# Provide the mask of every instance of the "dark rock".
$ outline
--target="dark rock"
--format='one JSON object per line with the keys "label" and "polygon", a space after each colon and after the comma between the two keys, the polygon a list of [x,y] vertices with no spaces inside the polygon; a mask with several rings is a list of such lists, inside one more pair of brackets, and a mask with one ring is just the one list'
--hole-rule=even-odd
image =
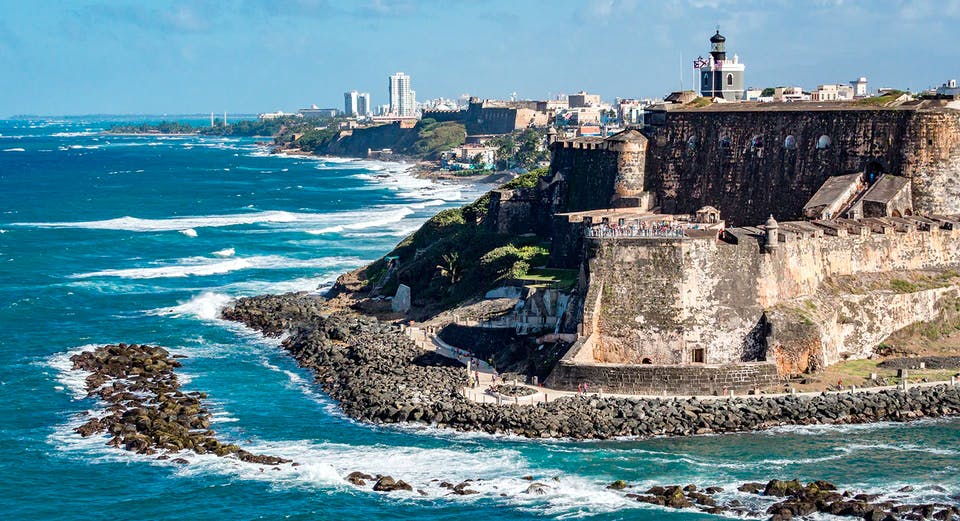
{"label": "dark rock", "polygon": [[630,486],[623,480],[616,480],[607,486],[606,488],[616,490],[622,490]]}
{"label": "dark rock", "polygon": [[408,491],[413,491],[412,486],[401,480],[395,480],[390,476],[380,477],[373,487],[373,491],[385,492],[389,492],[401,490]]}
{"label": "dark rock", "polygon": [[548,492],[549,486],[539,482],[535,482],[530,484],[524,492],[525,494],[544,495]]}

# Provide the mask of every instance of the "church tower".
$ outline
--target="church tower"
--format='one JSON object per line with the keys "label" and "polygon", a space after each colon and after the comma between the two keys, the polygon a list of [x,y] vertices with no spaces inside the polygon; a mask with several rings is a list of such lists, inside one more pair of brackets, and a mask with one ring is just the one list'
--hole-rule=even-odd
{"label": "church tower", "polygon": [[745,65],[739,62],[739,57],[735,53],[732,60],[728,59],[725,46],[726,39],[718,30],[710,39],[711,47],[711,59],[707,60],[701,58],[696,61],[694,65],[699,71],[700,81],[700,96],[712,98],[721,98],[726,101],[737,102],[744,98],[744,77]]}

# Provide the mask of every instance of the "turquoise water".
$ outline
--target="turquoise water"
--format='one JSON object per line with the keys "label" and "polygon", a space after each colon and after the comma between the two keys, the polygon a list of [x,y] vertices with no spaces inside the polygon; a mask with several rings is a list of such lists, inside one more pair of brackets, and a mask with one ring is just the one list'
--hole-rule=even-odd
{"label": "turquoise water", "polygon": [[[215,318],[217,310],[235,296],[316,288],[333,280],[337,273],[377,258],[434,212],[471,200],[486,187],[439,185],[412,179],[399,164],[266,156],[248,139],[99,135],[108,122],[76,119],[60,121],[0,121],[0,427],[0,497],[8,519],[411,519],[432,520],[477,518],[705,519],[711,516],[641,505],[603,487],[617,478],[640,484],[692,483],[724,486],[776,477],[831,480],[844,487],[887,493],[911,484],[911,500],[940,499],[960,494],[960,420],[845,427],[789,428],[752,434],[608,442],[536,442],[513,438],[462,434],[417,427],[371,427],[348,420],[272,341]],[[82,377],[68,370],[67,356],[84,347],[113,342],[162,344],[188,356],[182,369],[188,390],[208,391],[219,437],[258,452],[293,458],[303,465],[274,471],[211,456],[186,455],[192,464],[183,466],[109,448],[102,438],[84,439],[71,431],[97,403],[82,397]],[[354,470],[394,475],[426,491],[429,496],[383,495],[345,485],[340,477]],[[449,497],[432,480],[456,481],[481,478],[475,496]],[[551,486],[546,496],[523,495],[529,474]]]}

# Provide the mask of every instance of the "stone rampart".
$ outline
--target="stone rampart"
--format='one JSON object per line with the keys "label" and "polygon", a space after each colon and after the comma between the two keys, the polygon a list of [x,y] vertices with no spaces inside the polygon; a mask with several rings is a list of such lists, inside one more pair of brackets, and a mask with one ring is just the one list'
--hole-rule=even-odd
{"label": "stone rampart", "polygon": [[760,222],[773,212],[780,219],[800,218],[804,204],[829,176],[868,171],[905,176],[912,179],[917,211],[931,213],[955,213],[960,211],[960,189],[955,180],[960,171],[960,112],[949,109],[886,109],[860,110],[780,110],[678,111],[667,114],[664,125],[657,129],[651,141],[646,173],[649,190],[655,191],[664,211],[670,213],[688,213],[706,204],[717,206],[731,224],[741,225]]}
{"label": "stone rampart", "polygon": [[917,228],[924,218],[810,223],[781,223],[781,240],[771,253],[765,253],[763,229],[751,228],[728,229],[722,241],[710,238],[661,239],[631,238],[587,239],[586,294],[582,325],[583,343],[568,364],[640,364],[692,366],[734,364],[768,360],[777,362],[783,374],[818,368],[844,359],[865,357],[890,334],[913,323],[935,319],[942,310],[944,299],[958,295],[951,276],[932,286],[896,290],[889,287],[838,289],[827,282],[879,274],[894,274],[929,270],[946,273],[960,265],[960,233],[939,226],[951,226],[952,221],[934,222],[927,229]]}
{"label": "stone rampart", "polygon": [[551,388],[573,391],[582,383],[587,383],[591,393],[601,390],[606,393],[654,395],[712,395],[732,391],[742,393],[776,384],[779,379],[776,364],[766,362],[719,365],[625,365],[621,364],[573,363],[560,361],[549,377],[545,385]]}

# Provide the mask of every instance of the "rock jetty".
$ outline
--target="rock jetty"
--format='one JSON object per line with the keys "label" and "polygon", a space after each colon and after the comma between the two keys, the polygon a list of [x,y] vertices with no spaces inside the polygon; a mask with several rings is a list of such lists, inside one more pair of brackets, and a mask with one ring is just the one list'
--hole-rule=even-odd
{"label": "rock jetty", "polygon": [[[207,394],[200,392],[183,392],[174,370],[182,365],[162,347],[123,343],[104,346],[72,356],[73,369],[91,372],[85,381],[88,396],[99,398],[108,404],[105,415],[91,419],[74,430],[85,437],[105,433],[110,437],[108,444],[141,454],[154,454],[160,451],[176,452],[188,449],[198,454],[211,454],[234,457],[245,462],[267,465],[275,465],[291,462],[280,457],[252,454],[236,445],[221,443],[210,428],[210,412],[201,405]],[[187,463],[181,457],[174,462]],[[160,458],[168,459],[164,453]]]}
{"label": "rock jetty", "polygon": [[[650,487],[642,493],[627,492],[626,496],[637,501],[665,507],[680,509],[696,509],[709,514],[742,517],[768,517],[772,521],[784,521],[796,518],[806,518],[816,513],[874,521],[919,520],[925,519],[948,520],[960,519],[960,508],[956,504],[938,503],[909,504],[889,499],[883,499],[881,495],[839,491],[834,484],[824,481],[815,481],[804,484],[797,480],[788,481],[772,480],[767,483],[744,483],[737,488],[739,492],[749,495],[755,495],[767,500],[759,505],[746,506],[744,502],[730,496],[717,497],[724,490],[719,487],[707,487],[701,490],[694,484]],[[617,481],[607,488],[622,490],[633,488],[625,482]]]}
{"label": "rock jetty", "polygon": [[533,438],[565,437],[578,439],[591,438],[673,436],[758,430],[782,425],[843,424],[910,420],[960,414],[960,389],[948,385],[900,390],[887,390],[870,393],[741,397],[733,399],[632,399],[613,397],[567,397],[533,405],[503,405],[475,403],[460,394],[468,379],[460,363],[421,349],[394,325],[348,311],[329,311],[321,298],[299,293],[242,298],[221,314],[227,319],[239,321],[272,337],[290,332],[281,345],[304,367],[312,370],[323,389],[353,418],[374,423],[412,422],[465,431],[512,434]]}

